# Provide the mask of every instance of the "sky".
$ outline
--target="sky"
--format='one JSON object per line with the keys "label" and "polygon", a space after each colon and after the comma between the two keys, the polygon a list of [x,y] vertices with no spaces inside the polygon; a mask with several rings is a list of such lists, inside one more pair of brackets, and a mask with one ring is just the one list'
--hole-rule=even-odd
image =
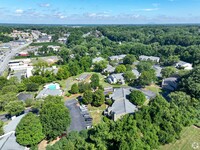
{"label": "sky", "polygon": [[0,23],[8,23],[43,24],[162,24],[185,23],[200,23],[200,0],[0,0]]}

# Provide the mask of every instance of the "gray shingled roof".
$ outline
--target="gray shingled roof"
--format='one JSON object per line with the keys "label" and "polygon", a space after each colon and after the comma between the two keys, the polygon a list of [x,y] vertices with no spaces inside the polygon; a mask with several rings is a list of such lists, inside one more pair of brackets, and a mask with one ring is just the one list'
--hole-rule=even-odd
{"label": "gray shingled roof", "polygon": [[21,94],[17,94],[19,95],[17,96],[19,100],[26,101],[28,99],[33,99],[34,98],[33,94],[29,93],[19,93]]}
{"label": "gray shingled roof", "polygon": [[124,54],[121,55],[111,56],[108,58],[111,60],[121,60],[125,57],[127,56]]}
{"label": "gray shingled roof", "polygon": [[25,147],[22,146],[17,143],[16,140],[15,133],[12,133],[0,139],[0,149],[3,150],[25,150]]}
{"label": "gray shingled roof", "polygon": [[97,57],[92,60],[93,63],[97,63],[104,60],[105,59],[101,57]]}
{"label": "gray shingled roof", "polygon": [[133,73],[136,77],[137,79],[140,75],[140,74],[137,69],[133,69],[132,71]]}
{"label": "gray shingled roof", "polygon": [[17,143],[16,140],[15,133],[12,131],[16,131],[15,130],[17,126],[20,121],[25,115],[20,115],[22,116],[19,116],[14,119],[6,125],[4,127],[4,132],[5,134],[8,133],[8,135],[4,136],[0,139],[0,149],[5,150],[23,150],[26,148],[22,146]]}
{"label": "gray shingled roof", "polygon": [[153,67],[154,71],[155,69],[156,77],[162,77],[161,70],[162,72],[162,67],[161,67],[158,65],[154,65]]}
{"label": "gray shingled roof", "polygon": [[177,88],[178,84],[177,81],[178,83],[178,78],[176,77],[171,77],[163,79],[162,84],[162,88],[164,89],[173,91],[174,90]]}
{"label": "gray shingled roof", "polygon": [[189,63],[182,61],[180,61],[175,65],[180,66],[185,66],[183,65],[189,64]]}
{"label": "gray shingled roof", "polygon": [[108,67],[104,69],[104,73],[105,72],[111,73],[114,72],[116,67],[114,67],[108,64],[107,66]]}
{"label": "gray shingled roof", "polygon": [[142,55],[138,57],[140,58],[138,59],[143,60],[148,60],[148,59],[153,61],[157,61],[161,58],[153,56],[148,56]]}
{"label": "gray shingled roof", "polygon": [[114,101],[114,102],[111,107],[108,108],[108,111],[111,111],[116,114],[124,114],[133,113],[138,110],[137,107],[128,100],[127,97],[130,93],[130,88],[119,88],[118,90],[117,88],[111,96],[111,97]]}

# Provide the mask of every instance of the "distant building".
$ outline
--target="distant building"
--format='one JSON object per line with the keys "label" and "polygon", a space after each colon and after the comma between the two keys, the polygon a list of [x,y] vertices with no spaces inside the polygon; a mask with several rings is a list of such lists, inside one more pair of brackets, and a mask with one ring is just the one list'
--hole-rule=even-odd
{"label": "distant building", "polygon": [[180,62],[176,63],[176,68],[183,68],[185,70],[192,70],[193,69],[192,64],[182,61],[178,61]]}
{"label": "distant building", "polygon": [[36,97],[36,99],[44,98],[50,95],[53,96],[62,96],[63,93],[61,89],[60,90],[60,85],[56,83],[53,83],[45,85],[43,90],[39,92],[39,93]]}
{"label": "distant building", "polygon": [[8,64],[9,67],[14,66],[18,66],[26,64],[27,66],[31,61],[32,60],[28,58],[26,59],[22,59],[10,60]]}
{"label": "distant building", "polygon": [[108,77],[107,79],[108,83],[113,84],[123,84],[121,85],[125,84],[125,79],[124,81],[123,73],[119,73],[117,74],[113,74],[109,76]]}
{"label": "distant building", "polygon": [[28,64],[32,61],[29,59],[19,59],[17,60],[13,60],[9,61],[8,65],[11,72],[10,73],[8,77],[9,80],[11,76],[12,77],[17,77],[19,80],[20,82],[22,77],[27,78],[31,77],[32,75],[33,66],[32,66]]}
{"label": "distant building", "polygon": [[52,48],[54,52],[55,50],[56,52],[59,51],[60,47],[61,46],[56,46],[50,45],[46,48]]}
{"label": "distant building", "polygon": [[110,56],[109,59],[111,61],[116,61],[120,63],[123,63],[124,56],[125,57],[127,56],[124,54],[122,55]]}
{"label": "distant building", "polygon": [[163,79],[162,84],[162,88],[165,90],[173,91],[177,89],[178,83],[178,78],[176,77],[171,77]]}
{"label": "distant building", "polygon": [[29,93],[19,93],[17,96],[18,99],[22,101],[26,101],[28,99],[33,99],[34,98],[33,94]]}
{"label": "distant building", "polygon": [[139,59],[142,61],[151,61],[159,63],[160,59],[159,57],[149,56],[142,55],[138,57],[140,58]]}
{"label": "distant building", "polygon": [[58,42],[62,44],[66,44],[67,40],[67,38],[65,37],[61,37],[63,38],[59,38],[58,41]]}
{"label": "distant building", "polygon": [[20,56],[25,57],[29,56],[29,53],[27,52],[20,52],[16,55]]}
{"label": "distant building", "polygon": [[163,68],[158,65],[154,65],[153,68],[155,71],[156,77],[161,78],[159,77],[163,77],[162,76],[161,72]]}
{"label": "distant building", "polygon": [[138,71],[137,69],[134,69],[132,70],[133,74],[137,77],[135,78],[139,78],[140,74],[141,75]]}
{"label": "distant building", "polygon": [[92,62],[93,63],[97,63],[106,59],[102,58],[103,57],[97,57],[93,59]]}
{"label": "distant building", "polygon": [[43,36],[37,39],[37,43],[50,42],[51,40],[51,36],[45,35],[43,35]]}
{"label": "distant building", "polygon": [[130,102],[127,98],[131,92],[129,88],[118,88],[120,89],[115,89],[115,91],[110,96],[113,101],[113,102],[112,106],[107,108],[104,112],[105,115],[109,116],[115,121],[119,119],[123,116],[127,114],[131,114],[136,112],[138,109],[135,105]]}
{"label": "distant building", "polygon": [[107,66],[103,71],[103,73],[113,73],[114,72],[116,67],[114,67],[108,64]]}
{"label": "distant building", "polygon": [[78,81],[85,81],[87,79],[92,75],[89,74],[83,74],[81,75],[77,78],[75,79]]}

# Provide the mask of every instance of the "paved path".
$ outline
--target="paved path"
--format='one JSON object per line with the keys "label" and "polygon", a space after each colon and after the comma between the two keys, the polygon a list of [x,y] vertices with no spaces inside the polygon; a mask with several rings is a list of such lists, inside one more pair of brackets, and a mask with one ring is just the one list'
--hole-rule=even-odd
{"label": "paved path", "polygon": [[65,102],[66,107],[69,109],[71,118],[71,123],[69,131],[80,131],[84,129],[86,129],[86,125],[84,119],[84,118],[81,114],[79,108],[76,104],[77,104],[77,101],[75,100],[69,100]]}

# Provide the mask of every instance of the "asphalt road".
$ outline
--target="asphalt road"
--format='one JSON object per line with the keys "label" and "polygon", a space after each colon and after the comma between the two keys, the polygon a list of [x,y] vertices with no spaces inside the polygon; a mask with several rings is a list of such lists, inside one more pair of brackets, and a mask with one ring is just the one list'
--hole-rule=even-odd
{"label": "asphalt road", "polygon": [[70,100],[65,102],[65,106],[69,109],[71,118],[71,124],[69,129],[69,133],[71,131],[80,131],[84,129],[86,129],[86,124],[84,118],[80,112],[79,108],[80,107],[76,106],[77,102],[76,100]]}
{"label": "asphalt road", "polygon": [[3,62],[0,62],[0,75],[2,75],[2,74],[5,70],[6,69],[9,62],[12,57],[16,55],[16,53],[17,53],[22,49],[26,47],[32,43],[33,42],[30,42],[24,45],[22,45],[18,47],[13,49],[12,47],[11,52],[11,53],[8,51],[7,51],[3,60]]}

